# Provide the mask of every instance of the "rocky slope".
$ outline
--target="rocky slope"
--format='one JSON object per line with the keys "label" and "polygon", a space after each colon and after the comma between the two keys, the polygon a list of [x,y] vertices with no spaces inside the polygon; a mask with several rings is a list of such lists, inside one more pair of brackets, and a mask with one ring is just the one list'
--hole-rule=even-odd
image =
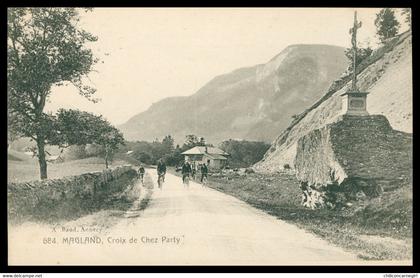
{"label": "rocky slope", "polygon": [[[385,191],[389,191],[405,185],[409,185],[412,181],[412,135],[392,129],[386,117],[382,115],[358,116],[342,115],[333,123],[312,131],[302,137],[298,140],[297,153],[295,160],[296,177],[301,183],[304,194],[303,205],[312,208],[321,207],[325,205],[331,207],[343,205],[348,200],[356,200],[363,196],[376,197]],[[343,194],[338,201],[336,193],[339,188]]]}
{"label": "rocky slope", "polygon": [[[370,92],[367,99],[368,111],[371,115],[378,114],[386,116],[393,129],[404,132],[412,133],[412,41],[411,32],[406,32],[393,39],[384,46],[376,50],[369,58],[362,62],[358,70],[358,84],[361,90]],[[342,101],[340,95],[350,88],[350,76],[343,76],[342,78],[334,82],[326,94],[313,105],[299,114],[289,126],[280,135],[274,142],[262,160],[253,167],[259,172],[275,172],[282,169],[287,164],[293,168],[295,164],[296,152],[299,139],[313,130],[318,129],[337,120],[341,113],[341,107]]]}
{"label": "rocky slope", "polygon": [[186,134],[195,134],[206,137],[207,141],[216,144],[224,140],[238,138],[252,140],[261,140],[270,142],[291,122],[291,117],[310,105],[320,97],[332,82],[345,70],[347,63],[344,53],[344,48],[326,45],[291,45],[267,63],[247,68],[242,68],[225,75],[217,76],[192,96],[167,98],[152,105],[148,110],[133,117],[127,122],[119,127],[128,140],[151,140],[171,134],[177,142],[183,142]]}

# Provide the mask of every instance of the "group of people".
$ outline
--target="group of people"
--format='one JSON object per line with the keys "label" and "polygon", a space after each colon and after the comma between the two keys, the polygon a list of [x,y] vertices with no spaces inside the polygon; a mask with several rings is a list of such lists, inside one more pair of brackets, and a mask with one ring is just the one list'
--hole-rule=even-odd
{"label": "group of people", "polygon": [[[189,161],[185,161],[182,167],[181,171],[183,178],[183,183],[185,180],[185,178],[190,176],[191,175],[194,180],[195,178],[197,168],[195,164],[193,165],[190,164]],[[198,169],[200,170],[201,174],[201,180],[200,180],[202,183],[205,177],[207,180],[208,171],[208,166],[204,163],[200,164],[198,164]]]}
{"label": "group of people", "polygon": [[[199,166],[197,167],[194,162],[193,166],[189,161],[184,161],[183,165],[182,166],[182,171],[181,169],[183,183],[185,183],[185,179],[191,175],[191,176],[194,180],[196,175],[197,170],[200,170],[201,174],[201,178],[200,180],[202,184],[204,180],[208,178],[208,167],[205,163],[201,163],[197,165]],[[158,177],[162,177],[164,182],[166,171],[166,165],[161,158],[158,162],[157,167],[157,171]],[[145,172],[144,166],[141,164],[138,170],[139,179],[140,179],[143,184],[143,179]]]}

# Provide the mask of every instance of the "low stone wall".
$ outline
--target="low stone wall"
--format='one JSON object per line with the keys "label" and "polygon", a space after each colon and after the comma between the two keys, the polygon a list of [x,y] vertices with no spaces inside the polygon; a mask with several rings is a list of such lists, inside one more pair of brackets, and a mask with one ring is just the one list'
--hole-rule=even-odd
{"label": "low stone wall", "polygon": [[136,171],[130,166],[121,166],[114,169],[108,169],[101,172],[94,172],[57,179],[8,184],[8,215],[10,221],[38,220],[47,221],[53,221],[59,219],[70,219],[79,217],[84,214],[100,209],[102,206],[111,195],[121,192],[131,184],[136,177]]}
{"label": "low stone wall", "polygon": [[343,115],[337,121],[322,128],[312,131],[299,139],[295,163],[296,175],[302,186],[306,198],[310,201],[306,206],[313,207],[324,205],[322,198],[329,194],[328,190],[332,188],[354,195],[358,193],[372,196],[376,196],[385,190],[392,190],[404,184],[410,184],[412,179],[412,136],[392,129],[386,117],[379,115],[374,115],[362,117]]}

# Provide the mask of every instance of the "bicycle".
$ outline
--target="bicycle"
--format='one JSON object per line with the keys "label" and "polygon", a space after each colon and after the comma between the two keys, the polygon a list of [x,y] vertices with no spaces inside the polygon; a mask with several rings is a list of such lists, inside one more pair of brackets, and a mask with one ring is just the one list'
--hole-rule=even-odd
{"label": "bicycle", "polygon": [[204,175],[202,178],[202,186],[205,186],[207,183],[207,175]]}
{"label": "bicycle", "polygon": [[184,187],[190,188],[189,187],[189,178],[190,180],[189,174],[187,174],[183,177],[183,181]]}
{"label": "bicycle", "polygon": [[138,176],[139,179],[142,185],[144,184],[144,174],[143,173],[139,173]]}
{"label": "bicycle", "polygon": [[158,177],[158,188],[162,190],[162,186],[164,182],[164,174],[162,173],[163,174],[159,174]]}

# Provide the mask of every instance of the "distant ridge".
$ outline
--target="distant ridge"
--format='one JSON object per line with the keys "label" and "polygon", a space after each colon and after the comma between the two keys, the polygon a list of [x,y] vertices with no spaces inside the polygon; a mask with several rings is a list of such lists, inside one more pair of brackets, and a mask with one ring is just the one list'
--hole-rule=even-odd
{"label": "distant ridge", "polygon": [[208,142],[216,144],[224,140],[232,138],[238,138],[271,142],[290,122],[293,116],[309,106],[323,94],[333,80],[337,79],[346,68],[348,63],[342,47],[326,45],[290,45],[267,63],[235,70],[230,73],[217,76],[211,80],[194,94],[187,97],[171,97],[155,103],[146,111],[136,115],[119,127],[128,140],[146,140],[150,141],[171,134],[177,142],[183,142],[186,134],[194,134],[205,137]]}

